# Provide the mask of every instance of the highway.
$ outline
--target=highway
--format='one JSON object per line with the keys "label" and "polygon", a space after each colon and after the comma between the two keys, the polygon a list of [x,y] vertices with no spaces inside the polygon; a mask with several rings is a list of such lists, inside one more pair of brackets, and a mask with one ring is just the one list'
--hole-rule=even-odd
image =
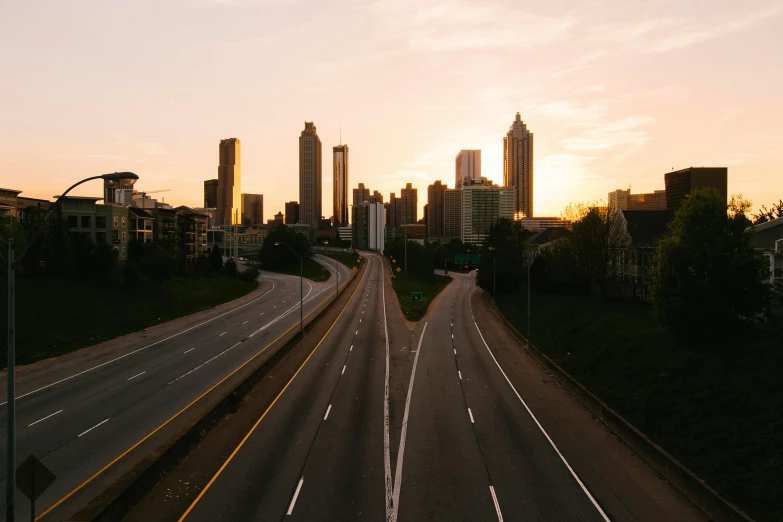
{"label": "highway", "polygon": [[546,372],[534,364],[493,315],[475,285],[474,274],[456,274],[421,322],[405,324],[391,289],[389,265],[379,256],[367,253],[368,267],[351,300],[309,357],[218,469],[178,519],[191,521],[280,520],[494,521],[513,520],[706,520],[685,499],[618,441],[562,388],[552,385]]}
{"label": "highway", "polygon": [[[228,376],[254,355],[262,352],[283,334],[295,328],[299,321],[299,277],[264,272],[258,297],[215,314],[206,314],[204,320],[175,331],[154,329],[129,336],[112,350],[93,356],[86,355],[87,350],[65,356],[38,369],[35,365],[18,373],[16,413],[17,465],[30,454],[37,456],[58,478],[35,504],[39,514],[68,494]],[[335,297],[334,261],[324,263],[333,276],[321,284],[304,279],[305,315]],[[16,519],[29,519],[29,502],[17,491]],[[4,462],[6,443],[5,408],[0,408],[0,449]],[[146,455],[130,453],[122,461],[126,469]],[[339,263],[341,288],[348,281],[350,270]],[[50,516],[53,520],[65,519],[65,512]],[[5,470],[3,466],[0,487],[5,488]],[[0,510],[5,515],[5,495]]]}

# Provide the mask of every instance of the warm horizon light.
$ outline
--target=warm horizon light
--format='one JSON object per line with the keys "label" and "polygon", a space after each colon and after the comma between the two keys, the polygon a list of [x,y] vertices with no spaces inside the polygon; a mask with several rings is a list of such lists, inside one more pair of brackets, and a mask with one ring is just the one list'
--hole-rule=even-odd
{"label": "warm horizon light", "polygon": [[[605,200],[609,191],[630,186],[635,193],[664,189],[663,173],[691,166],[728,166],[728,194],[742,193],[757,207],[783,198],[783,131],[783,68],[777,55],[783,46],[783,5],[779,2],[681,2],[662,0],[635,5],[617,0],[578,2],[517,2],[453,0],[426,3],[398,0],[319,2],[288,0],[181,0],[162,2],[12,2],[0,7],[4,24],[0,44],[9,51],[0,60],[6,81],[0,87],[0,186],[20,190],[24,196],[51,198],[81,178],[106,172],[131,171],[140,175],[139,190],[172,189],[159,195],[173,205],[202,206],[203,180],[217,177],[218,145],[222,138],[237,137],[242,141],[242,192],[263,194],[265,220],[284,209],[284,202],[298,199],[298,138],[305,121],[314,121],[323,144],[323,210],[332,213],[331,150],[341,140],[350,146],[350,188],[362,183],[387,197],[410,181],[418,190],[420,218],[428,184],[438,179],[453,187],[455,155],[462,149],[482,149],[482,175],[502,185],[502,140],[517,111],[535,136],[535,215],[558,215],[569,202]],[[76,195],[100,195],[99,181],[74,190]]]}

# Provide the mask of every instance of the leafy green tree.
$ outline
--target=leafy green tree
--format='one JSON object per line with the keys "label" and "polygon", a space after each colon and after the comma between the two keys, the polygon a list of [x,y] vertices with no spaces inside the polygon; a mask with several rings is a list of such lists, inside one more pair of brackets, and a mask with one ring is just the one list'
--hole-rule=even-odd
{"label": "leafy green tree", "polygon": [[773,203],[768,209],[765,205],[762,205],[758,213],[753,215],[753,220],[754,224],[759,224],[779,218],[783,217],[783,199],[780,199],[777,203]]}
{"label": "leafy green tree", "polygon": [[[432,248],[422,245],[415,241],[407,240],[407,262],[408,266],[407,273],[408,277],[420,279],[426,279],[434,277],[434,266]],[[385,254],[392,257],[396,260],[397,264],[404,271],[399,275],[402,276],[405,272],[406,255],[405,250],[405,239],[402,237],[395,237],[385,245]]]}
{"label": "leafy green tree", "polygon": [[299,256],[306,257],[312,257],[311,249],[307,238],[302,234],[285,225],[279,225],[266,236],[259,253],[259,258],[262,268],[277,269],[294,264],[298,264],[298,260],[288,248],[282,245],[276,247],[275,243],[283,243],[289,245]]}
{"label": "leafy green tree", "polygon": [[724,335],[739,323],[751,320],[767,308],[770,288],[763,281],[769,277],[768,268],[762,255],[755,248],[754,231],[741,207],[728,208],[713,188],[694,192],[688,197],[675,215],[670,227],[670,235],[659,243],[654,262],[652,286],[652,301],[656,316],[670,328],[681,333]]}
{"label": "leafy green tree", "polygon": [[526,274],[524,260],[524,252],[528,247],[525,243],[532,233],[522,227],[519,223],[501,217],[488,231],[483,249],[482,262],[478,277],[478,285],[490,292],[494,292],[496,287],[499,293],[512,293],[520,289],[526,282]]}
{"label": "leafy green tree", "polygon": [[223,264],[222,249],[216,245],[210,250],[208,258],[210,270],[214,272],[219,272],[223,269]]}

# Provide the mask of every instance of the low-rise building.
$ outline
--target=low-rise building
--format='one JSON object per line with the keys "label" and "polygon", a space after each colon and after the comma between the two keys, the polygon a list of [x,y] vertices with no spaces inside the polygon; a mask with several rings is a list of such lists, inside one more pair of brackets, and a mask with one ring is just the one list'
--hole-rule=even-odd
{"label": "low-rise building", "polygon": [[62,200],[59,209],[60,214],[68,225],[69,233],[86,235],[95,245],[110,244],[118,251],[118,259],[124,262],[127,258],[127,244],[129,239],[128,218],[128,208],[115,204],[96,204],[102,197],[73,197],[69,196]]}
{"label": "low-rise building", "polygon": [[208,216],[189,207],[185,206],[180,206],[175,209],[179,215],[177,221],[180,252],[184,256],[185,262],[185,266],[189,268],[196,266],[197,259],[207,254],[207,226]]}
{"label": "low-rise building", "polygon": [[756,234],[756,248],[761,251],[769,263],[770,275],[769,283],[773,283],[776,280],[783,280],[783,217],[755,225],[754,226]]}
{"label": "low-rise building", "polygon": [[153,224],[155,219],[151,212],[144,209],[132,207],[128,207],[129,233],[130,240],[137,241],[143,243],[151,243],[153,240]]}

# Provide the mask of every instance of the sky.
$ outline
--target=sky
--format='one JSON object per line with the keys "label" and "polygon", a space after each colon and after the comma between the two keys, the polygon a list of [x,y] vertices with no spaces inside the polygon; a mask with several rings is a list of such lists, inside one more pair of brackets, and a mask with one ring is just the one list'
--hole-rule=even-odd
{"label": "sky", "polygon": [[[460,149],[482,149],[482,175],[502,185],[502,140],[517,111],[535,136],[534,196],[536,216],[558,216],[569,202],[606,200],[608,191],[630,187],[634,193],[664,189],[663,173],[690,166],[727,166],[729,194],[743,193],[756,207],[783,199],[783,1],[611,0],[425,0],[188,0],[122,1],[42,0],[0,3],[0,186],[24,191],[23,196],[51,198],[81,178],[106,172],[132,171],[140,175],[139,190],[172,189],[159,195],[169,204],[203,205],[203,180],[217,177],[218,144],[221,138],[236,137],[242,141],[242,192],[263,194],[266,220],[298,196],[298,137],[306,121],[314,121],[323,144],[323,214],[332,215],[331,147],[343,140],[350,148],[349,183],[352,188],[361,183],[388,196],[410,182],[419,190],[419,208],[426,203],[426,186],[438,179],[453,187],[455,158]],[[74,191],[79,195],[101,195],[101,182],[92,182]]]}

